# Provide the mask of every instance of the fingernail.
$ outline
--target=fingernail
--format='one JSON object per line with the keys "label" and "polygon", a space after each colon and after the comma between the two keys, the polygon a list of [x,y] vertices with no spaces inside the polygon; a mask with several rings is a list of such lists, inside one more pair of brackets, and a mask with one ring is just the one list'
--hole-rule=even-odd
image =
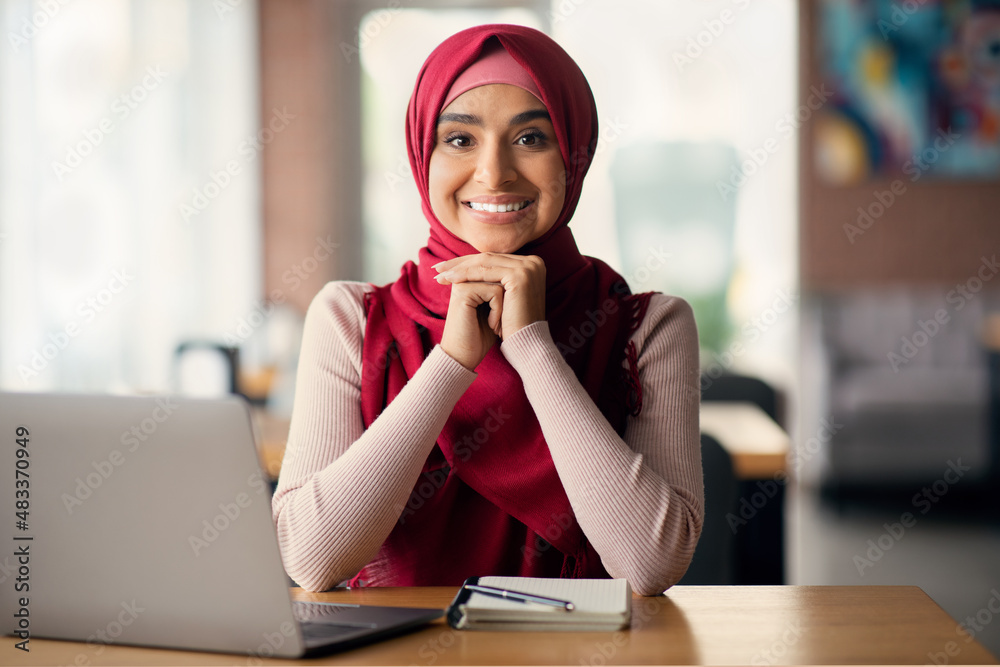
{"label": "fingernail", "polygon": [[432,269],[439,270],[439,267],[446,263],[446,261],[443,261],[431,266]]}
{"label": "fingernail", "polygon": [[440,282],[443,281],[449,281],[453,278],[454,274],[452,271],[444,271],[439,274],[434,278]]}

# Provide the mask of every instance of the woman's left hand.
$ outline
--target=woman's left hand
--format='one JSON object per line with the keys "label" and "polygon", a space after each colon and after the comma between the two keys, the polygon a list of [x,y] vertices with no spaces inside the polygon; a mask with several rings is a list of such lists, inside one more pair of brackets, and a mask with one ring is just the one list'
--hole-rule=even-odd
{"label": "woman's left hand", "polygon": [[527,256],[486,252],[458,257],[433,266],[439,273],[436,278],[442,285],[469,282],[497,283],[503,286],[504,292],[502,304],[500,338],[505,339],[531,323],[545,320],[546,267],[543,260],[537,256]]}

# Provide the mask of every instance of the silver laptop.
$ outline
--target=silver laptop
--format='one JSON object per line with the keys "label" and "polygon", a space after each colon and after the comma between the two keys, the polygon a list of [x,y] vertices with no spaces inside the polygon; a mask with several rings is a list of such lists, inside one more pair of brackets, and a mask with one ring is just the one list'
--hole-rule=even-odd
{"label": "silver laptop", "polygon": [[239,398],[215,399],[0,393],[0,456],[4,457],[0,479],[0,507],[4,514],[0,567],[3,634],[15,634],[15,643],[29,636],[90,642],[92,646],[115,643],[247,654],[256,657],[299,657],[338,650],[414,629],[443,615],[443,610],[298,603],[292,603],[272,521],[270,485],[259,467],[248,406]]}

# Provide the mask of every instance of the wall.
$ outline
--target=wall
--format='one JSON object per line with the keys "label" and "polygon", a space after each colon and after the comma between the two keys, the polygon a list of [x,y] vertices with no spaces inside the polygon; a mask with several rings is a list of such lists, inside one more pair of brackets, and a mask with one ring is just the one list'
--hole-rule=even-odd
{"label": "wall", "polygon": [[[859,207],[868,208],[878,201],[874,193],[889,191],[894,178],[874,179],[853,187],[830,187],[819,181],[815,172],[813,146],[814,122],[806,122],[801,131],[800,230],[800,271],[803,289],[818,291],[889,285],[895,283],[952,285],[969,280],[979,269],[984,254],[988,259],[1000,249],[1000,183],[934,180],[928,175],[912,183],[905,174],[901,180],[905,189],[884,212],[874,223],[851,243],[844,229],[845,224],[857,225]],[[801,38],[801,102],[806,103],[812,85],[820,86],[821,80],[815,52],[817,29],[817,3],[803,0],[800,4]]]}
{"label": "wall", "polygon": [[304,312],[312,298],[328,280],[356,278],[360,275],[360,254],[354,250],[360,246],[360,170],[343,167],[360,164],[360,138],[352,128],[357,127],[359,65],[357,59],[346,56],[340,45],[351,40],[350,28],[356,25],[352,4],[319,0],[260,0],[261,80],[261,109],[262,129],[275,115],[275,108],[295,116],[264,149],[263,176],[265,295],[272,300],[277,293],[300,312]]}

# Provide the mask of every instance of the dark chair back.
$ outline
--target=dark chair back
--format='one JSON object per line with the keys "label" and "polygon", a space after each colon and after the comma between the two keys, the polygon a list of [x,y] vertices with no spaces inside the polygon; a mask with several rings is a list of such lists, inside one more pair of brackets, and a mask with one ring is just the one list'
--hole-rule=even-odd
{"label": "dark chair back", "polygon": [[759,406],[772,420],[781,425],[778,394],[773,387],[758,378],[727,373],[715,378],[704,376],[701,383],[702,388],[702,401],[744,401],[753,403]]}
{"label": "dark chair back", "polygon": [[730,455],[712,436],[701,434],[702,458],[705,489],[705,518],[702,533],[690,566],[679,584],[686,585],[728,585],[735,583],[734,545],[736,535],[729,523],[737,508],[738,485]]}

